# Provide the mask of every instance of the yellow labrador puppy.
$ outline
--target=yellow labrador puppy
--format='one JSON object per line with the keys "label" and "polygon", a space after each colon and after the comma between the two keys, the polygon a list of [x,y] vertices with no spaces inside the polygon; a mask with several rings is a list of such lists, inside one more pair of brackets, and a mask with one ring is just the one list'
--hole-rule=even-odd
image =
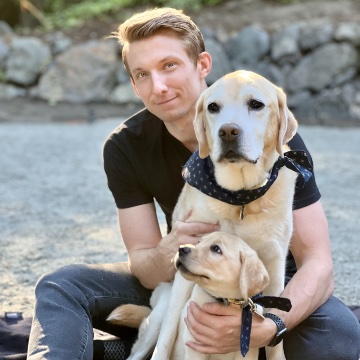
{"label": "yellow labrador puppy", "polygon": [[[176,267],[184,278],[195,284],[185,306],[181,308],[179,303],[171,311],[181,314],[181,319],[185,319],[187,307],[190,301],[194,301],[201,306],[206,302],[214,302],[220,299],[247,299],[261,292],[268,285],[269,279],[266,269],[254,250],[249,247],[246,243],[237,236],[221,232],[216,232],[204,236],[196,246],[186,245],[181,247],[175,259]],[[146,359],[152,352],[155,346],[164,314],[167,310],[169,296],[182,297],[182,289],[176,286],[172,288],[169,283],[162,283],[155,290],[151,299],[152,303],[152,311],[147,319],[143,321],[139,331],[138,339],[134,345],[129,360],[139,360]],[[170,330],[175,336],[175,343],[167,360],[184,359],[194,360],[219,359],[230,360],[243,358],[240,352],[223,355],[206,355],[198,353],[185,346],[185,342],[193,340],[183,320],[171,324]],[[246,357],[256,359],[258,355],[258,349],[250,349]]]}
{"label": "yellow labrador puppy", "polygon": [[[264,295],[279,296],[284,288],[285,263],[292,231],[292,206],[295,183],[297,176],[286,145],[296,132],[297,122],[287,106],[284,92],[260,75],[247,71],[236,71],[223,77],[202,93],[198,101],[194,123],[195,132],[199,143],[199,151],[194,153],[184,168],[183,175],[186,182],[173,215],[173,220],[200,221],[220,224],[222,232],[238,236],[257,252],[269,275],[269,284],[264,290]],[[176,333],[172,332],[174,324],[178,324],[181,314],[173,309],[183,308],[192,293],[194,283],[176,274],[166,314],[163,323],[152,360],[169,360],[176,340]],[[285,359],[281,342],[278,346],[266,348],[267,359],[273,360]],[[311,172],[305,169],[304,181],[311,176]],[[186,218],[190,212],[190,218]]]}

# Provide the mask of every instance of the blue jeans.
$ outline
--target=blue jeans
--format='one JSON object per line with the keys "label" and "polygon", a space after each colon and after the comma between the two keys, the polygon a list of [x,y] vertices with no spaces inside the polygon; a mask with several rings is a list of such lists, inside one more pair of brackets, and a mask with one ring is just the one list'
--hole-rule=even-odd
{"label": "blue jeans", "polygon": [[[84,359],[93,359],[93,327],[115,335],[123,340],[133,342],[137,332],[130,328],[108,325],[105,320],[108,314],[118,305],[128,303],[148,305],[151,292],[143,287],[135,277],[130,274],[126,263],[96,265],[69,265],[42,277],[36,287],[36,301],[33,322],[29,341],[28,360],[50,359],[63,360]],[[360,327],[359,323],[349,308],[335,297],[331,297],[327,302],[318,309],[307,319],[289,332],[284,340],[284,346],[287,360],[358,360],[360,352]]]}

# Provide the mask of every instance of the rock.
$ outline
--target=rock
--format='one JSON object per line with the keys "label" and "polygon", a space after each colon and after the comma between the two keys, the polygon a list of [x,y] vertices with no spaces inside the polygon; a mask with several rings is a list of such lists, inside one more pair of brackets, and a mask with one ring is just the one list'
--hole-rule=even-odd
{"label": "rock", "polygon": [[349,106],[343,98],[341,88],[334,88],[332,89],[326,89],[322,91],[317,97],[315,106],[316,110],[317,118],[320,123],[327,124],[335,123],[336,124],[342,121],[345,122],[351,120],[357,120],[349,111]]}
{"label": "rock", "polygon": [[233,71],[233,68],[229,59],[225,51],[225,50],[220,42],[213,38],[205,38],[205,44],[206,50],[211,54],[213,62],[212,65],[212,69],[210,73],[207,77],[206,80],[209,86],[221,77],[228,73]]}
{"label": "rock", "polygon": [[0,69],[5,69],[6,62],[7,56],[8,58],[9,50],[10,50],[8,45],[1,37],[0,39]]}
{"label": "rock", "polygon": [[301,49],[306,51],[314,49],[322,45],[331,41],[334,35],[335,29],[335,25],[332,23],[317,23],[315,24],[311,24],[302,28],[301,29],[299,37],[299,44]]}
{"label": "rock", "polygon": [[300,55],[300,51],[298,43],[299,36],[300,32],[300,28],[299,24],[292,24],[287,26],[282,30],[275,33],[272,39],[271,56],[273,60],[282,64],[287,62],[294,63],[299,59]]}
{"label": "rock", "polygon": [[47,45],[39,39],[34,37],[13,37],[10,44],[10,50],[7,58],[6,67],[6,79],[17,84],[27,86],[35,83],[51,61],[51,53],[48,45]]}
{"label": "rock", "polygon": [[47,34],[45,38],[48,44],[50,45],[51,51],[53,55],[57,55],[64,52],[66,50],[72,45],[72,40],[66,36],[60,31],[58,31],[54,33]]}
{"label": "rock", "polygon": [[330,43],[322,46],[313,52],[306,56],[298,63],[290,74],[287,83],[287,87],[289,91],[295,92],[307,89],[318,91],[329,86],[333,83],[333,79],[340,76],[350,68],[358,66],[358,55],[356,49],[351,45],[347,43],[339,43],[341,44]]}
{"label": "rock", "polygon": [[276,65],[265,61],[258,64],[256,64],[252,70],[258,73],[272,82],[276,85],[280,87],[284,87],[285,81],[285,79],[284,72]]}
{"label": "rock", "polygon": [[103,40],[101,41],[93,41],[80,45],[72,47],[64,53],[59,55],[51,66],[41,79],[39,85],[39,94],[40,98],[53,102],[62,101],[68,101],[74,103],[78,103],[94,101],[106,101],[116,82],[116,72],[118,68],[117,45],[114,40]]}
{"label": "rock", "polygon": [[351,43],[355,46],[356,46],[360,45],[360,24],[351,22],[353,23],[346,23],[340,24],[335,33],[334,38],[338,41],[347,41]]}
{"label": "rock", "polygon": [[355,95],[355,99],[354,103],[352,103],[350,107],[349,112],[352,117],[357,120],[359,125],[360,125],[360,90],[358,90]]}
{"label": "rock", "polygon": [[135,94],[133,87],[130,81],[126,82],[128,83],[121,84],[116,87],[112,92],[109,97],[109,100],[113,103],[123,104],[132,103],[138,103],[138,104],[142,103],[141,99]]}
{"label": "rock", "polygon": [[[354,21],[340,23],[321,17],[316,20],[297,22],[282,26],[278,24],[270,30],[256,24],[248,25],[236,32],[223,34],[210,28],[215,24],[208,22],[202,28],[206,50],[212,55],[213,67],[206,82],[210,85],[227,73],[240,69],[255,71],[285,90],[287,95],[289,106],[300,121],[308,123],[334,125],[336,117],[347,118],[349,123],[360,125],[360,25]],[[50,65],[41,67],[32,65],[27,68],[27,62],[33,64],[35,56],[31,52],[35,46],[30,46],[30,54],[18,50],[18,57],[22,61],[20,65],[14,54],[13,44],[19,42],[10,29],[0,23],[0,81],[13,85],[22,85],[27,97],[44,99],[52,104],[57,102],[82,104],[90,102],[111,102],[115,104],[128,104],[135,107],[143,103],[134,93],[127,73],[121,61],[121,47],[115,39],[89,42],[85,44],[73,46],[70,39],[61,32],[55,32],[44,37],[55,58]],[[23,96],[17,87],[2,87],[2,97]],[[8,67],[17,68],[11,74]],[[29,49],[29,43],[26,37],[21,39],[26,42]],[[41,53],[36,48],[35,53]]]}
{"label": "rock", "polygon": [[316,111],[315,102],[314,98],[309,91],[303,91],[298,93],[288,95],[287,100],[288,107],[292,110],[296,119],[301,123],[314,124],[318,124],[319,122],[317,118]]}
{"label": "rock", "polygon": [[21,97],[26,95],[26,90],[23,88],[17,87],[13,85],[8,84],[4,84],[0,83],[0,99],[4,100],[15,99],[13,98]]}
{"label": "rock", "polygon": [[121,84],[129,82],[130,77],[124,66],[122,62],[119,62],[119,64],[117,68],[116,76],[116,80],[117,84]]}
{"label": "rock", "polygon": [[0,37],[9,36],[13,36],[14,34],[11,27],[5,21],[1,21],[0,19]]}
{"label": "rock", "polygon": [[246,27],[242,30],[231,37],[225,45],[225,49],[234,68],[237,69],[244,65],[254,64],[260,61],[270,50],[270,36],[265,30],[260,27],[255,25],[251,25]]}

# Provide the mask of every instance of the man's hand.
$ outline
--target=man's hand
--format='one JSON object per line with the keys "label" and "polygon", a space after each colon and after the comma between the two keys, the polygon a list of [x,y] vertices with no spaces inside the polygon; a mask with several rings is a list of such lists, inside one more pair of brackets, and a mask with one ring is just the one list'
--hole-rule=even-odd
{"label": "man's hand", "polygon": [[[195,341],[185,344],[194,350],[204,354],[224,354],[237,351],[240,351],[240,340],[242,316],[242,310],[234,307],[227,307],[218,303],[205,303],[201,309],[196,303],[191,302],[186,315],[185,322]],[[267,319],[263,319],[257,315],[253,315],[250,346],[259,348],[267,345],[270,341],[276,332],[276,327],[272,320]]]}
{"label": "man's hand", "polygon": [[209,233],[220,230],[220,225],[216,224],[212,224],[200,222],[192,222],[176,221],[173,225],[172,230],[170,234],[176,238],[177,242],[177,250],[180,245],[191,244],[196,245],[200,240],[199,236]]}
{"label": "man's hand", "polygon": [[240,343],[241,322],[242,318],[240,309],[228,307],[218,303],[205,303],[201,309],[196,303],[191,302],[186,315],[185,322],[189,330],[195,341],[185,344],[194,350],[204,354],[224,354],[240,350],[239,342]]}

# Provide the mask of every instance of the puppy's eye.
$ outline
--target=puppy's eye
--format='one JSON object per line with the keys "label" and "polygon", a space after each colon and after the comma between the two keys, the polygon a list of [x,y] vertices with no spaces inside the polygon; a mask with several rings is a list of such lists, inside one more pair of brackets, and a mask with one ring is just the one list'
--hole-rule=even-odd
{"label": "puppy's eye", "polygon": [[252,99],[248,102],[248,106],[250,110],[259,110],[263,109],[265,105],[260,101],[253,99]]}
{"label": "puppy's eye", "polygon": [[218,104],[214,102],[213,102],[209,104],[208,107],[208,111],[213,114],[213,113],[217,113],[220,112],[220,108]]}
{"label": "puppy's eye", "polygon": [[212,252],[219,253],[217,254],[222,254],[222,252],[221,248],[217,245],[212,245],[210,248]]}

